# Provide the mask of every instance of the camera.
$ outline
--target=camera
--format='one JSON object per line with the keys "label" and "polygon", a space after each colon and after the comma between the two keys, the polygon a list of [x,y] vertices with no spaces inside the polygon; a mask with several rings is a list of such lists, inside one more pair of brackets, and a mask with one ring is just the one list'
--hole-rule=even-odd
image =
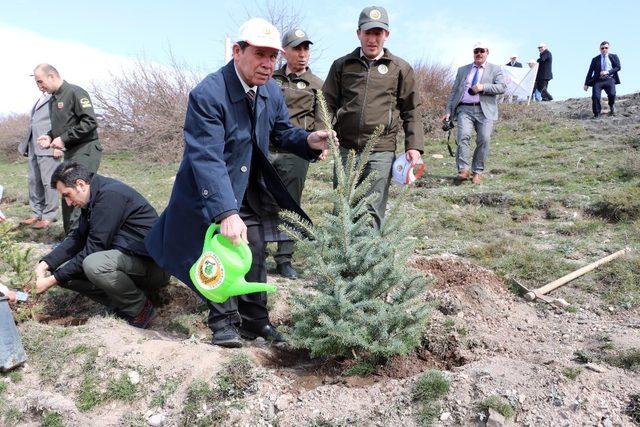
{"label": "camera", "polygon": [[442,130],[446,132],[452,130],[455,126],[455,125],[452,119],[446,119],[442,121]]}

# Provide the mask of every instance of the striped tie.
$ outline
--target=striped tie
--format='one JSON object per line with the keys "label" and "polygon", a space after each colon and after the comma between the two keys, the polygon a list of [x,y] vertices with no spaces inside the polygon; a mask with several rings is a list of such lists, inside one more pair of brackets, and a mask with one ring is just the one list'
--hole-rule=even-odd
{"label": "striped tie", "polygon": [[251,90],[247,91],[247,97],[251,103],[252,106],[255,101],[255,93],[253,89],[249,89]]}

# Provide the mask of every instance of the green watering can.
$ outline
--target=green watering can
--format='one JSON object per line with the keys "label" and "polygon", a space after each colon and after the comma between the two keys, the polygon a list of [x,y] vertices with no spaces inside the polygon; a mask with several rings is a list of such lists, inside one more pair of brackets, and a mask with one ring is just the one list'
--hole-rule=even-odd
{"label": "green watering can", "polygon": [[202,256],[190,268],[190,277],[192,282],[201,294],[210,301],[217,303],[225,302],[229,297],[259,292],[275,292],[277,287],[265,283],[247,282],[244,277],[251,267],[252,261],[252,254],[248,244],[243,241],[236,246],[227,238],[218,233],[214,235],[215,231],[219,228],[219,224],[211,224],[207,230],[204,241]]}

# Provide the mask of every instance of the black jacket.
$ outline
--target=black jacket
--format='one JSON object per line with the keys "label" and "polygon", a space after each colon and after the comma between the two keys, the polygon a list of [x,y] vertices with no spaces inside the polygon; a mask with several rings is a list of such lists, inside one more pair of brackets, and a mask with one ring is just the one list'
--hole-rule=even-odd
{"label": "black jacket", "polygon": [[90,184],[90,200],[81,211],[78,228],[72,231],[65,240],[43,259],[48,265],[57,281],[63,283],[75,278],[85,278],[82,267],[83,261],[91,253],[114,249],[130,255],[149,256],[144,245],[144,239],[158,217],[155,210],[144,197],[132,188],[117,180],[94,174]]}
{"label": "black jacket", "polygon": [[87,92],[78,86],[70,84],[64,81],[58,90],[52,94],[50,105],[51,131],[47,134],[53,139],[59,136],[65,144],[65,148],[69,149],[85,143],[98,140],[97,121],[91,101]]}
{"label": "black jacket", "polygon": [[540,81],[543,80],[549,80],[553,79],[552,68],[552,55],[550,51],[545,49],[544,52],[540,53],[540,56],[537,61],[539,64],[539,68],[536,80]]}
{"label": "black jacket", "polygon": [[[599,79],[601,68],[601,55],[598,55],[592,59],[584,84],[588,86],[593,86],[595,82]],[[609,74],[611,76],[614,78],[615,84],[620,84],[620,80],[618,74],[621,68],[620,60],[616,54],[609,54],[609,58],[612,66],[612,68]]]}
{"label": "black jacket", "polygon": [[512,66],[510,61],[504,65],[509,66],[510,66],[518,68],[522,68],[522,63],[516,61]]}

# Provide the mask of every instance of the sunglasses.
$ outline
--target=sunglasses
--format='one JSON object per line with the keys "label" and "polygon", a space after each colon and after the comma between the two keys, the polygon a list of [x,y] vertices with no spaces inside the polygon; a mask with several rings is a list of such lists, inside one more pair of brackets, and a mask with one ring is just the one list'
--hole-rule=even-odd
{"label": "sunglasses", "polygon": [[607,50],[610,48],[608,47],[600,47],[601,50]]}
{"label": "sunglasses", "polygon": [[486,49],[481,48],[477,48],[473,50],[473,53],[476,54],[481,53],[485,53],[486,51]]}
{"label": "sunglasses", "polygon": [[545,48],[542,46],[538,46],[538,50],[539,49]]}

